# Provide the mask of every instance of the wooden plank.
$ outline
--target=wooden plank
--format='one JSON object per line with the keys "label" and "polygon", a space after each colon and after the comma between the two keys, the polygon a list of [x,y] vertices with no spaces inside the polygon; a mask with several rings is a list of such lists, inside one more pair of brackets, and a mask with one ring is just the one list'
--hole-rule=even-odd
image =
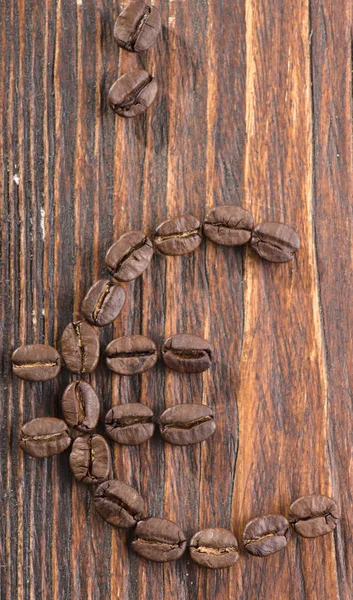
{"label": "wooden plank", "polygon": [[[2,379],[0,398],[0,599],[170,600],[243,598],[300,600],[352,598],[351,433],[351,316],[352,74],[352,5],[346,0],[338,5],[331,0],[244,0],[240,2],[159,0],[164,29],[153,48],[139,57],[117,49],[113,37],[114,19],[129,0],[113,4],[104,0],[13,0],[1,3],[0,72],[1,250],[0,332]],[[214,204],[239,204],[251,210],[256,220],[279,219],[296,226],[304,244],[293,264],[272,265],[262,262],[251,251],[219,247],[206,241],[194,255],[177,258],[156,255],[143,277],[126,285],[127,301],[120,317],[100,334],[102,349],[116,336],[141,332],[159,343],[176,331],[195,332],[211,340],[215,348],[215,365],[203,375],[183,376],[164,369],[162,364],[140,377],[121,378],[108,372],[103,360],[90,380],[100,394],[102,409],[99,431],[103,432],[104,415],[112,404],[140,401],[152,407],[156,415],[172,404],[194,401],[212,405],[218,418],[216,435],[199,447],[178,448],[163,444],[157,435],[142,447],[112,447],[115,476],[135,486],[146,499],[145,514],[174,518],[189,536],[201,527],[219,525],[233,529],[239,538],[245,521],[261,512],[287,512],[290,502],[299,495],[318,491],[336,496],[344,516],[336,534],[312,541],[293,538],[285,551],[263,561],[242,555],[239,564],[229,571],[201,570],[186,557],[168,566],[145,562],[129,550],[130,533],[113,530],[95,514],[91,490],[71,479],[67,454],[37,462],[18,451],[17,439],[22,423],[37,415],[61,415],[60,397],[72,377],[64,368],[57,381],[40,384],[23,383],[11,376],[10,352],[21,343],[42,342],[58,345],[64,326],[79,315],[81,299],[92,282],[105,274],[104,255],[110,244],[129,228],[152,232],[163,219],[190,211],[201,219]],[[110,86],[119,74],[141,65],[155,75],[159,85],[158,102],[145,116],[128,122],[114,117],[105,100]]]}
{"label": "wooden plank", "polygon": [[346,1],[337,6],[335,2],[324,3],[313,0],[311,14],[314,135],[315,201],[314,205],[318,283],[322,323],[328,405],[327,461],[331,476],[333,495],[338,499],[342,516],[341,524],[335,535],[333,552],[336,564],[337,597],[344,599],[351,598],[353,585],[352,558],[352,493],[351,485],[352,457],[349,432],[352,428],[351,384],[352,380],[352,339],[350,334],[352,319],[352,304],[350,291],[352,283],[352,160],[353,156],[352,139],[352,4]]}
{"label": "wooden plank", "polygon": [[[294,498],[310,493],[332,493],[331,473],[327,463],[327,398],[324,353],[317,282],[313,213],[312,105],[311,100],[309,4],[305,1],[263,6],[251,0],[246,6],[247,40],[247,140],[245,174],[246,200],[258,223],[262,219],[283,221],[296,227],[302,240],[302,249],[292,264],[279,266],[261,263],[248,251],[245,264],[245,318],[243,351],[241,359],[239,405],[241,435],[234,494],[234,522],[240,531],[244,523],[257,515],[278,512],[286,515],[290,503]],[[233,586],[234,594],[238,592],[261,597],[288,597],[297,598],[338,597],[334,555],[334,540],[332,536],[314,542],[315,561],[308,560],[310,549],[301,555],[302,544],[296,539],[289,544],[286,552],[275,555],[263,565],[261,579],[255,560],[248,558],[242,562]]]}

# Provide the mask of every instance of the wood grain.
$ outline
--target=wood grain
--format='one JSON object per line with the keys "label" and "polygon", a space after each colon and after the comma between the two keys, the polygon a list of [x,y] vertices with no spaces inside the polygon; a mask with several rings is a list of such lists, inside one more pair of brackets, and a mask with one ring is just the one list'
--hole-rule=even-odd
{"label": "wood grain", "polygon": [[[159,0],[164,28],[154,47],[139,57],[118,50],[113,39],[114,19],[127,2],[100,0],[3,0],[0,4],[0,78],[1,250],[0,346],[1,350],[0,435],[0,598],[6,600],[138,600],[274,600],[351,600],[353,593],[352,432],[352,300],[353,271],[352,200],[352,4],[347,0],[243,0],[233,3],[222,0]],[[198,447],[164,446],[157,435],[140,448],[112,446],[115,476],[135,486],[146,499],[146,514],[176,519],[188,536],[202,527],[219,525],[233,530],[239,538],[246,520],[264,513],[287,513],[290,502],[302,494],[320,492],[335,496],[343,516],[335,534],[314,540],[292,539],[285,551],[263,560],[242,555],[238,564],[228,571],[201,570],[186,557],[168,565],[148,563],[129,551],[129,533],[113,530],[95,514],[90,490],[72,480],[66,454],[39,462],[19,452],[17,440],[22,423],[36,416],[61,415],[60,398],[71,377],[65,369],[55,381],[32,385],[13,378],[9,357],[18,344],[36,342],[57,345],[66,323],[79,316],[81,300],[89,286],[104,273],[104,254],[111,243],[130,228],[151,232],[163,219],[189,212],[202,219],[208,209],[222,203],[239,204],[252,212],[256,221],[281,220],[297,228],[303,244],[293,264],[275,265],[260,261],[250,249],[232,249],[205,242],[195,254],[179,258],[156,255],[144,276],[126,286],[127,302],[116,322],[100,332],[102,349],[113,337],[133,333],[147,334],[160,344],[169,334],[185,331],[202,335],[214,343],[215,361],[209,373],[181,377],[160,365],[135,379],[109,374],[103,360],[91,379],[102,400],[102,419],[112,404],[139,401],[149,405],[157,414],[177,403],[193,401],[212,405],[218,418],[216,435]],[[128,122],[115,117],[107,105],[107,91],[117,76],[136,66],[147,68],[159,82],[158,100],[145,116]]]}

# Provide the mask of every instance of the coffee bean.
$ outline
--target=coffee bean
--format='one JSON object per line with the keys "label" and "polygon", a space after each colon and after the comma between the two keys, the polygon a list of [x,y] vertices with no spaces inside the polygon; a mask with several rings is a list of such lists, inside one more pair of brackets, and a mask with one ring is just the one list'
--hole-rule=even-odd
{"label": "coffee bean", "polygon": [[168,338],[162,347],[162,356],[165,363],[168,367],[174,370],[185,373],[199,373],[211,367],[212,353],[212,348],[209,342],[198,336],[187,334],[177,334]]}
{"label": "coffee bean", "polygon": [[109,343],[105,350],[107,366],[113,371],[121,375],[132,375],[141,373],[153,367],[157,360],[158,355],[155,343],[150,339],[141,335],[131,335],[118,338]]}
{"label": "coffee bean", "polygon": [[105,427],[107,435],[113,440],[118,443],[126,445],[136,445],[144,442],[151,438],[154,432],[153,413],[151,409],[144,405],[139,403],[129,403],[112,407],[105,416]]}
{"label": "coffee bean", "polygon": [[195,534],[190,541],[190,555],[193,561],[201,566],[216,569],[229,567],[237,562],[239,555],[237,540],[231,531],[221,528],[211,528],[202,530]]}
{"label": "coffee bean", "polygon": [[120,14],[115,22],[114,31],[114,37],[118,45],[128,51],[133,52],[141,52],[147,50],[154,42],[161,28],[161,16],[159,11],[155,6],[151,6],[142,0],[133,0]]}
{"label": "coffee bean", "polygon": [[310,495],[298,499],[290,505],[289,514],[289,521],[298,534],[306,538],[312,538],[327,534],[334,530],[339,520],[339,513],[336,501],[328,497],[321,495]]}
{"label": "coffee bean", "polygon": [[19,441],[19,445],[23,451],[35,458],[49,457],[62,452],[68,448],[71,443],[71,439],[67,425],[63,420],[51,417],[43,417],[33,419],[22,426]]}
{"label": "coffee bean", "polygon": [[46,381],[55,378],[61,370],[61,361],[60,356],[56,349],[47,345],[37,344],[18,347],[12,354],[12,359],[13,373],[20,378],[29,381]]}
{"label": "coffee bean", "polygon": [[134,488],[123,482],[115,480],[110,480],[101,484],[96,490],[94,497],[95,508],[103,519],[115,527],[127,528],[135,526],[142,512],[144,505],[144,501],[142,497]]}
{"label": "coffee bean", "polygon": [[67,367],[71,372],[79,374],[93,372],[98,364],[100,348],[99,347],[99,338],[94,328],[85,321],[81,321],[70,323],[65,329],[61,338],[61,348],[64,361]]}
{"label": "coffee bean", "polygon": [[174,445],[185,445],[197,443],[205,440],[213,434],[216,428],[213,413],[209,407],[202,404],[189,403],[187,404],[182,404],[169,408],[161,414],[159,421],[159,426],[162,437],[167,442]]}
{"label": "coffee bean", "polygon": [[249,212],[238,206],[230,205],[223,205],[212,209],[207,215],[204,222],[203,229],[206,236],[214,242],[222,245],[233,246],[244,245],[250,240],[252,230],[254,226],[254,221],[252,216]]}
{"label": "coffee bean", "polygon": [[186,548],[186,539],[184,534],[176,523],[166,519],[151,517],[138,522],[135,531],[132,546],[135,552],[146,559],[161,562],[165,562],[178,559],[184,552]]}
{"label": "coffee bean", "polygon": [[154,78],[144,70],[134,69],[134,70],[121,76],[111,87],[108,94],[108,102],[113,111],[120,116],[126,118],[131,118],[139,115],[146,111],[152,104],[155,99],[157,92],[157,84]]}
{"label": "coffee bean", "polygon": [[286,518],[281,515],[265,515],[254,519],[247,523],[244,529],[242,538],[245,550],[253,556],[264,557],[277,552],[285,547],[290,537],[290,533],[289,524]]}
{"label": "coffee bean", "polygon": [[168,220],[162,223],[156,230],[154,237],[154,241],[155,245],[160,252],[167,255],[183,255],[192,252],[199,247],[202,241],[201,225],[198,219],[191,215],[186,215]]}
{"label": "coffee bean", "polygon": [[264,222],[257,226],[253,232],[250,243],[253,249],[263,258],[269,261],[280,263],[289,261],[293,259],[295,253],[300,249],[300,240],[296,232],[290,227],[284,224],[275,222]]}
{"label": "coffee bean", "polygon": [[75,381],[68,386],[65,390],[62,399],[62,409],[65,421],[68,425],[76,430],[84,433],[88,433],[94,430],[98,423],[100,410],[100,403],[97,395],[94,389],[89,383],[82,381]]}
{"label": "coffee bean", "polygon": [[109,279],[101,279],[92,286],[86,295],[81,306],[81,311],[84,317],[92,324],[101,327],[112,323],[119,314],[123,307],[125,300],[125,291],[123,287],[112,283]]}
{"label": "coffee bean", "polygon": [[153,255],[153,249],[152,244],[148,237],[141,231],[132,231],[122,235],[109,249],[105,258],[105,262],[108,270],[114,278],[120,281],[129,281],[138,277],[147,267]]}
{"label": "coffee bean", "polygon": [[97,484],[109,479],[111,476],[112,465],[111,467],[111,455],[109,446],[103,437],[97,434],[83,435],[79,437],[74,441],[69,461],[71,469],[76,479],[87,484]]}

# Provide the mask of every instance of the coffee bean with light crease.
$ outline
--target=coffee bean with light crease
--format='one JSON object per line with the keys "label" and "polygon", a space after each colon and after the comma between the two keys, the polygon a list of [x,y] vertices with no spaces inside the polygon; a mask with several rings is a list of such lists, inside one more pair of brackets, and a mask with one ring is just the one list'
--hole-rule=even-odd
{"label": "coffee bean with light crease", "polygon": [[169,408],[163,412],[159,419],[159,424],[160,432],[164,440],[169,443],[175,445],[185,445],[197,443],[205,440],[214,433],[216,426],[212,410],[206,405],[194,403],[186,403]]}
{"label": "coffee bean with light crease", "polygon": [[147,236],[141,231],[131,231],[122,235],[108,250],[105,259],[105,263],[111,275],[119,281],[129,281],[134,279],[141,275],[148,266],[153,255],[154,250],[151,242]]}
{"label": "coffee bean with light crease", "polygon": [[67,449],[71,443],[71,439],[67,425],[63,420],[52,417],[41,417],[33,419],[22,426],[19,441],[19,445],[22,450],[33,457],[40,458],[49,457],[60,453]]}
{"label": "coffee bean with light crease", "polygon": [[201,225],[198,219],[192,215],[185,215],[165,221],[156,229],[154,237],[154,242],[157,249],[162,253],[168,255],[183,255],[192,252],[201,245],[202,239]]}
{"label": "coffee bean with light crease", "polygon": [[55,378],[61,370],[61,361],[60,356],[56,349],[50,346],[42,344],[33,344],[19,347],[12,353],[12,361],[13,373],[19,378],[30,381],[46,381]]}
{"label": "coffee bean with light crease", "polygon": [[100,409],[100,404],[99,399],[93,387],[88,383],[84,381],[74,381],[65,390],[62,399],[62,408],[64,419],[68,425],[76,430],[84,433],[88,433],[93,431],[97,425],[99,419]]}
{"label": "coffee bean with light crease", "polygon": [[289,521],[297,533],[303,537],[308,538],[312,538],[327,534],[335,529],[340,517],[336,501],[329,497],[322,495],[308,495],[300,498],[293,502],[289,510]]}
{"label": "coffee bean with light crease", "polygon": [[109,480],[99,485],[95,492],[94,499],[95,508],[103,519],[115,527],[125,528],[134,527],[139,519],[141,515],[144,505],[144,501],[141,495],[133,488],[129,485],[121,481],[115,480]]}
{"label": "coffee bean with light crease", "polygon": [[162,357],[166,365],[172,369],[184,373],[200,373],[210,368],[212,359],[212,348],[209,342],[200,337],[189,334],[175,334],[167,339],[162,346]]}
{"label": "coffee bean with light crease", "polygon": [[154,78],[148,72],[138,69],[132,71],[121,76],[111,87],[108,94],[108,102],[113,111],[121,117],[126,118],[132,118],[138,116],[146,111],[152,104],[156,98],[157,90],[157,84]]}
{"label": "coffee bean with light crease", "polygon": [[71,469],[76,479],[86,484],[99,484],[106,480],[110,479],[112,467],[110,450],[109,446],[104,438],[96,433],[91,435],[83,435],[77,438],[73,444],[69,460]]}
{"label": "coffee bean with light crease", "polygon": [[115,23],[114,30],[114,37],[118,45],[124,49],[131,52],[141,52],[147,50],[154,42],[161,28],[161,16],[159,11],[156,7],[144,2],[144,0],[132,0],[119,15]]}
{"label": "coffee bean with light crease", "polygon": [[236,563],[239,557],[238,545],[237,540],[233,533],[225,529],[217,527],[202,530],[196,533],[192,538],[190,542],[190,556],[194,562],[203,567],[214,569],[226,568],[231,566]]}
{"label": "coffee bean with light crease", "polygon": [[92,324],[96,326],[101,327],[108,325],[114,321],[122,309],[125,301],[125,291],[123,287],[113,283],[108,279],[99,279],[88,291],[81,305],[81,312],[86,319]]}
{"label": "coffee bean with light crease", "polygon": [[251,555],[259,557],[265,557],[279,551],[285,547],[290,537],[290,530],[288,521],[283,515],[265,515],[254,519],[247,523],[244,529],[242,538],[245,550]]}
{"label": "coffee bean with light crease", "polygon": [[157,360],[158,355],[155,343],[150,339],[141,335],[131,335],[118,338],[109,343],[105,350],[107,365],[114,372],[121,375],[129,375],[140,374],[153,367]]}
{"label": "coffee bean with light crease", "polygon": [[263,258],[271,262],[281,263],[290,261],[294,258],[294,254],[300,249],[300,240],[295,230],[288,226],[282,223],[272,222],[263,222],[254,229],[250,243],[253,249]]}
{"label": "coffee bean with light crease", "polygon": [[149,560],[160,562],[166,562],[175,560],[181,557],[185,551],[187,543],[186,538],[184,534],[177,524],[167,519],[161,518],[152,517],[139,521],[135,529],[132,545],[133,550],[141,556]]}
{"label": "coffee bean with light crease", "polygon": [[204,221],[203,228],[205,235],[215,243],[230,246],[237,246],[246,244],[250,240],[252,231],[254,226],[254,221],[252,215],[247,211],[239,206],[229,205],[223,205],[212,209],[207,215]]}
{"label": "coffee bean with light crease", "polygon": [[115,442],[126,445],[137,445],[143,443],[152,437],[155,426],[153,420],[153,411],[148,407],[139,403],[127,403],[129,404],[118,405],[111,408],[106,415],[105,420],[105,427],[107,435]]}
{"label": "coffee bean with light crease", "polygon": [[100,350],[99,343],[99,338],[95,329],[88,323],[82,320],[68,324],[63,333],[61,339],[61,349],[63,358],[67,368],[72,372],[77,374],[92,373],[95,369],[98,363]]}

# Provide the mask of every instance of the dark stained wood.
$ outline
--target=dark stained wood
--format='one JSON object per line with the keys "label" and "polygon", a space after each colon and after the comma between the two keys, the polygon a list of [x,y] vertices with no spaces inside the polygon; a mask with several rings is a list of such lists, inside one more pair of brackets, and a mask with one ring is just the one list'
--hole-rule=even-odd
{"label": "dark stained wood", "polygon": [[[351,600],[353,594],[352,433],[352,218],[352,6],[349,0],[262,0],[188,0],[158,0],[164,28],[154,47],[139,57],[117,49],[113,39],[114,19],[128,1],[86,0],[6,0],[0,3],[1,232],[0,259],[0,336],[1,358],[0,429],[0,600],[109,600],[219,600],[240,598],[262,600]],[[285,551],[263,560],[244,555],[230,571],[201,570],[186,557],[166,566],[142,560],[129,550],[130,533],[114,530],[95,514],[90,489],[72,480],[67,453],[42,462],[23,455],[16,444],[22,423],[36,416],[61,416],[60,397],[72,377],[64,368],[57,380],[34,385],[12,378],[10,360],[13,349],[24,342],[58,344],[66,323],[79,317],[81,300],[91,284],[104,274],[104,254],[112,242],[128,229],[142,229],[150,234],[163,219],[189,212],[202,219],[212,205],[236,203],[251,211],[256,220],[282,220],[298,229],[303,246],[292,264],[274,265],[263,262],[250,250],[218,247],[207,240],[192,256],[168,257],[157,254],[143,277],[125,285],[128,301],[115,323],[100,332],[102,348],[116,336],[133,333],[149,334],[159,345],[170,334],[186,331],[211,339],[216,357],[211,370],[201,375],[181,375],[164,369],[163,365],[133,379],[112,374],[102,361],[90,380],[102,399],[101,432],[105,413],[113,404],[141,401],[158,413],[177,403],[195,401],[212,405],[217,417],[217,433],[197,447],[173,447],[163,444],[157,435],[141,447],[112,447],[115,476],[135,486],[146,499],[146,514],[175,519],[189,537],[199,528],[218,525],[234,530],[239,540],[245,521],[263,513],[280,512],[286,515],[292,499],[317,491],[337,498],[343,518],[334,535],[308,541],[293,536]],[[158,101],[145,116],[128,122],[115,117],[106,104],[109,87],[119,75],[138,65],[148,69],[159,81]]]}

